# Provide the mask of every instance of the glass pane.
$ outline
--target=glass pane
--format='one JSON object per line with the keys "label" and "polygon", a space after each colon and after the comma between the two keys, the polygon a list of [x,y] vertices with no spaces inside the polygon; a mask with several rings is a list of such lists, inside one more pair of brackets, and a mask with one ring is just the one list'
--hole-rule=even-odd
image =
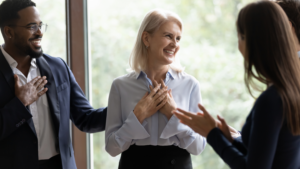
{"label": "glass pane", "polygon": [[48,54],[54,57],[60,57],[64,59],[66,62],[66,23],[65,14],[66,16],[65,7],[65,0],[35,0],[36,5],[40,13],[40,14],[42,21],[48,25],[46,33],[45,33],[42,41],[44,53]]}
{"label": "glass pane", "polygon": [[[44,53],[48,54],[55,57],[60,57],[66,60],[66,31],[65,10],[65,1],[63,0],[33,0],[36,4],[36,6],[40,13],[40,17],[42,21],[48,25],[47,30],[44,34],[43,37],[42,42],[42,46]],[[1,33],[0,44],[3,44],[4,42],[3,38]]]}
{"label": "glass pane", "polygon": [[[214,116],[218,114],[222,115],[230,125],[240,130],[248,113],[254,101],[248,93],[245,87],[243,79],[243,60],[237,48],[237,39],[235,23],[239,9],[247,3],[255,0],[214,0],[210,1],[204,0],[138,0],[89,0],[88,9],[91,51],[91,69],[90,76],[92,84],[91,93],[92,103],[95,108],[100,107],[107,106],[108,100],[108,96],[113,79],[118,77],[127,73],[126,70],[129,66],[128,61],[137,33],[140,23],[147,12],[155,8],[170,10],[176,13],[182,18],[184,25],[183,35],[181,41],[180,53],[176,56],[181,60],[181,64],[185,67],[185,71],[195,77],[200,83],[202,95],[203,103]],[[104,132],[93,135],[94,149],[94,168],[98,169],[117,168],[119,157],[111,157],[105,150]],[[192,156],[194,169],[205,169],[209,168],[220,169],[228,168],[228,166],[220,159],[208,144],[203,153],[197,156]]]}

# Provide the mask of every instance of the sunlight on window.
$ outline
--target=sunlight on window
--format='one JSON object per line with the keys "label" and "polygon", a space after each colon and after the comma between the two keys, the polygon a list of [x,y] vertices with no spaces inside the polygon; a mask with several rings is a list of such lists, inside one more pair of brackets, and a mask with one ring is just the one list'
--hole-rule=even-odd
{"label": "sunlight on window", "polygon": [[[214,116],[219,114],[225,117],[228,124],[240,130],[248,113],[254,101],[247,92],[243,80],[243,59],[237,48],[237,41],[235,23],[239,9],[252,0],[214,0],[210,1],[204,0],[179,0],[175,1],[171,0],[128,0],[124,1],[120,0],[88,0],[88,6],[89,26],[91,57],[91,70],[90,75],[92,83],[91,87],[92,104],[95,108],[100,107],[107,106],[108,100],[108,95],[113,79],[127,73],[125,69],[129,68],[128,60],[135,41],[140,23],[147,12],[155,8],[170,10],[176,13],[182,18],[184,25],[182,39],[180,43],[181,47],[177,56],[185,68],[186,72],[194,76],[200,83],[203,102],[205,106]],[[104,132],[94,135],[93,145],[94,157],[94,168],[98,169],[117,168],[119,157],[111,157],[105,150]],[[192,156],[194,169],[206,169],[210,168],[219,169],[229,168],[216,154],[208,144],[203,153],[197,156]]]}

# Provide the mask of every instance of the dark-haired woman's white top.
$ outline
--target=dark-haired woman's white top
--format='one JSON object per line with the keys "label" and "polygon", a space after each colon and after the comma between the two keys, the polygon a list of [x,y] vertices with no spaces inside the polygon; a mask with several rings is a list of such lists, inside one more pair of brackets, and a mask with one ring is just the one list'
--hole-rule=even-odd
{"label": "dark-haired woman's white top", "polygon": [[[172,116],[169,120],[161,113],[159,111],[150,117],[144,120],[142,125],[138,120],[133,112],[134,108],[140,99],[144,96],[146,92],[150,92],[149,85],[152,85],[151,81],[143,71],[139,73],[133,72],[114,80],[110,90],[107,117],[105,134],[106,150],[110,155],[115,156],[126,150],[132,145],[142,145],[165,146],[174,145],[186,150],[190,153],[196,155],[200,154],[203,151],[206,144],[206,139],[198,134],[188,127],[180,123],[176,116]],[[172,89],[172,95],[178,107],[193,112],[198,112],[199,110],[196,104],[201,103],[201,95],[198,81],[193,77],[183,72],[177,72],[171,69],[166,73],[165,83],[168,89]]]}

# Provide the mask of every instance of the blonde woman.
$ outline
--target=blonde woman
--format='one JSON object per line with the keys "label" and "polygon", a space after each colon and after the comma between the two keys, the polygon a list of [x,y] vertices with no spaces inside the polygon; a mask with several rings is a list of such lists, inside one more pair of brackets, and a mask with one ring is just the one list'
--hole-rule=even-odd
{"label": "blonde woman", "polygon": [[176,116],[173,116],[172,111],[178,107],[195,112],[197,111],[197,103],[201,102],[201,95],[198,81],[193,77],[183,72],[181,67],[176,64],[176,55],[180,48],[179,44],[182,32],[182,22],[178,15],[168,11],[160,10],[153,10],[148,13],[141,24],[130,60],[130,65],[133,71],[126,75],[115,79],[112,85],[109,97],[108,110],[105,136],[106,146],[106,150],[110,155],[115,156],[122,153],[119,165],[119,169],[161,169],[175,168],[186,169],[192,169],[192,166],[190,154],[198,155],[202,152],[206,144],[205,138],[196,133],[188,127],[180,123]]}

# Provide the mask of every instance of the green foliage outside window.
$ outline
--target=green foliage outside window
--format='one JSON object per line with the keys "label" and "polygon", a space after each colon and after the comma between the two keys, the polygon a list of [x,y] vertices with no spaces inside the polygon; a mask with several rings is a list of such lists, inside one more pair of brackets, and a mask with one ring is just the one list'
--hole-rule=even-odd
{"label": "green foliage outside window", "polygon": [[[116,78],[127,73],[129,56],[133,47],[139,26],[146,13],[152,9],[157,8],[169,10],[175,12],[182,18],[184,25],[183,35],[180,43],[181,47],[180,51],[177,56],[185,68],[185,72],[194,76],[200,83],[203,103],[209,112],[215,116],[218,114],[226,118],[228,124],[240,130],[254,102],[245,87],[243,79],[243,56],[238,52],[237,35],[235,24],[238,12],[244,5],[254,0],[138,0],[89,0],[88,3],[89,26],[91,54],[91,70],[90,75],[92,82],[91,94],[92,96],[92,103],[94,107],[102,107],[107,105],[108,96],[112,81]],[[94,168],[99,169],[117,168],[119,157],[111,157],[105,150],[105,146],[104,133],[93,134]],[[208,144],[203,153],[197,156],[193,156],[193,165],[194,169],[224,169],[228,167],[217,155]]]}
{"label": "green foliage outside window", "polygon": [[[108,96],[112,81],[116,78],[127,73],[126,69],[130,67],[128,63],[130,53],[133,47],[139,26],[146,13],[152,9],[157,8],[169,10],[175,12],[182,18],[184,25],[183,35],[180,43],[181,48],[177,56],[185,68],[185,72],[194,76],[200,83],[203,103],[209,112],[215,116],[219,114],[225,118],[228,124],[240,130],[254,102],[245,87],[243,79],[243,56],[238,52],[237,35],[235,24],[238,12],[244,5],[255,0],[88,0],[90,54],[91,102],[94,108],[107,106],[108,100]],[[43,21],[49,25],[48,29],[43,38],[43,49],[45,53],[58,57],[66,58],[65,2],[61,0],[35,0]],[[119,157],[111,157],[105,150],[104,132],[93,134],[94,169],[115,169],[118,165]],[[197,156],[192,156],[194,169],[227,169],[228,167],[218,156],[208,144],[203,153]],[[1,38],[0,43],[4,43]]]}

